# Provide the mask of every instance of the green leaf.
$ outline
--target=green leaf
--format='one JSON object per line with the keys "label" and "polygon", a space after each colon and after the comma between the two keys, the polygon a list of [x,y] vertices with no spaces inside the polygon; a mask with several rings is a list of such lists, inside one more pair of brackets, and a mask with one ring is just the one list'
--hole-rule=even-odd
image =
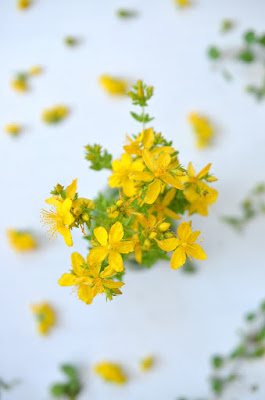
{"label": "green leaf", "polygon": [[238,59],[246,63],[250,63],[254,61],[255,57],[253,52],[250,50],[247,49],[243,50],[239,53],[237,57],[238,57]]}
{"label": "green leaf", "polygon": [[96,144],[92,145],[94,146],[89,145],[85,146],[86,151],[85,155],[85,159],[89,161],[90,163],[90,169],[96,170],[98,171],[104,169],[111,169],[112,167],[111,163],[112,161],[112,155],[106,150],[103,151],[101,146]]}
{"label": "green leaf", "polygon": [[52,395],[52,396],[56,397],[60,397],[66,394],[67,389],[66,386],[68,385],[62,384],[53,384],[55,385],[51,386],[50,391]]}
{"label": "green leaf", "polygon": [[244,34],[244,36],[243,37],[245,41],[249,44],[256,42],[257,38],[256,40],[256,35],[254,31],[252,30],[248,31]]}
{"label": "green leaf", "polygon": [[137,16],[138,14],[138,12],[134,10],[124,9],[118,9],[116,12],[117,16],[121,18],[132,18]]}
{"label": "green leaf", "polygon": [[76,379],[78,375],[77,372],[76,368],[71,365],[66,364],[61,366],[61,370],[71,379]]}
{"label": "green leaf", "polygon": [[211,361],[213,368],[218,369],[222,367],[224,363],[224,360],[222,356],[219,356],[217,355],[212,357]]}
{"label": "green leaf", "polygon": [[221,54],[218,48],[214,46],[211,46],[208,50],[208,57],[213,60],[216,60],[220,58],[221,56]]}

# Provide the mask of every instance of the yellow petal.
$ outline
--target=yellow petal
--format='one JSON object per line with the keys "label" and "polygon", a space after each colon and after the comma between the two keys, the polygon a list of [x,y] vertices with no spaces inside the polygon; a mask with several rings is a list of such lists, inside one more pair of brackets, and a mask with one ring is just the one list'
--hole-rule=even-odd
{"label": "yellow petal", "polygon": [[151,128],[147,128],[149,129],[144,130],[143,134],[143,138],[142,143],[144,148],[148,150],[153,146],[155,138],[153,129]]}
{"label": "yellow petal", "polygon": [[171,265],[172,269],[177,269],[183,265],[185,263],[186,259],[186,254],[182,246],[179,246],[174,252],[171,259]]}
{"label": "yellow petal", "polygon": [[70,286],[75,285],[76,281],[76,276],[74,274],[68,273],[64,273],[59,280],[58,283],[61,286]]}
{"label": "yellow petal", "polygon": [[175,238],[170,238],[159,241],[157,239],[157,243],[160,248],[165,251],[173,251],[179,245],[180,241],[179,239]]}
{"label": "yellow petal", "polygon": [[98,246],[100,247],[95,247],[91,249],[88,257],[89,261],[90,264],[93,265],[99,264],[101,262],[106,258],[108,254],[108,250],[107,248],[103,246]]}
{"label": "yellow petal", "polygon": [[93,300],[93,293],[91,287],[87,285],[83,284],[81,284],[78,291],[78,295],[79,299],[83,301],[87,304],[91,304]]}
{"label": "yellow petal", "polygon": [[192,232],[188,238],[187,243],[191,245],[195,243],[196,240],[200,234],[200,231],[194,231],[196,232]]}
{"label": "yellow petal", "polygon": [[149,204],[153,204],[157,198],[160,193],[161,189],[161,184],[160,180],[157,179],[148,186],[147,192],[144,199],[145,203]]}
{"label": "yellow petal", "polygon": [[86,264],[85,260],[79,253],[75,252],[71,254],[71,261],[72,267],[76,275],[80,277],[81,276],[84,274],[84,268],[81,267],[81,266]]}
{"label": "yellow petal", "polygon": [[123,260],[121,255],[117,251],[111,250],[109,254],[108,260],[109,264],[114,270],[118,272],[122,272],[124,268],[123,267]]}
{"label": "yellow petal", "polygon": [[200,246],[196,244],[192,244],[194,245],[188,245],[186,248],[186,252],[191,256],[196,259],[203,260],[204,260],[208,257],[207,256],[204,251]]}
{"label": "yellow petal", "polygon": [[60,214],[63,215],[69,212],[72,206],[72,201],[71,199],[67,199],[63,201],[62,205],[59,204],[57,207],[57,209],[60,209]]}
{"label": "yellow petal", "polygon": [[177,229],[177,233],[181,240],[184,240],[182,241],[187,242],[189,237],[191,234],[192,233],[190,225],[186,222],[182,222],[178,227]]}
{"label": "yellow petal", "polygon": [[105,246],[107,244],[108,240],[108,234],[105,228],[103,227],[98,227],[93,230],[94,235],[99,243],[103,246]]}
{"label": "yellow petal", "polygon": [[65,191],[66,197],[67,199],[71,199],[74,198],[75,194],[77,190],[77,179],[73,180],[71,184],[67,187]]}
{"label": "yellow petal", "polygon": [[171,162],[171,158],[169,154],[165,152],[163,153],[159,156],[159,157],[157,161],[158,168],[162,168],[166,169],[170,163]]}
{"label": "yellow petal", "polygon": [[70,229],[62,225],[60,226],[58,226],[58,230],[60,234],[64,237],[65,242],[67,246],[72,246],[73,244],[72,238],[71,235]]}
{"label": "yellow petal", "polygon": [[134,251],[134,243],[135,242],[127,240],[129,241],[124,241],[114,244],[113,249],[114,249],[120,253],[122,253],[126,254]]}
{"label": "yellow petal", "polygon": [[148,150],[144,149],[143,149],[142,153],[143,159],[146,165],[152,173],[153,172],[155,171],[157,167],[157,163],[155,158]]}
{"label": "yellow petal", "polygon": [[126,179],[125,179],[122,186],[123,186],[123,188],[125,196],[130,197],[134,196],[135,192],[135,185],[133,181],[128,178]]}
{"label": "yellow petal", "polygon": [[110,265],[106,267],[100,274],[100,278],[108,278],[116,274],[117,273]]}
{"label": "yellow petal", "polygon": [[208,164],[208,165],[201,170],[197,177],[199,179],[203,178],[203,176],[204,176],[209,172],[211,165],[211,163]]}
{"label": "yellow petal", "polygon": [[130,172],[129,177],[130,179],[138,181],[149,182],[153,180],[154,179],[154,175],[152,173],[146,172],[139,172],[135,171],[131,173]]}
{"label": "yellow petal", "polygon": [[178,220],[182,218],[181,217],[173,211],[167,207],[164,210],[164,214],[170,218]]}
{"label": "yellow petal", "polygon": [[94,277],[92,278],[97,278],[99,275],[101,267],[101,262],[98,262],[100,263],[96,263],[98,264],[96,265],[92,263],[89,263],[89,273]]}
{"label": "yellow petal", "polygon": [[104,285],[106,287],[111,289],[123,287],[122,286],[125,284],[122,282],[110,280],[104,280],[103,286]]}
{"label": "yellow petal", "polygon": [[63,224],[69,226],[75,221],[75,219],[71,213],[69,212],[68,212],[64,215],[63,220]]}
{"label": "yellow petal", "polygon": [[188,174],[190,177],[194,177],[195,175],[195,171],[192,163],[190,162],[189,162],[187,170]]}
{"label": "yellow petal", "polygon": [[109,232],[109,244],[112,245],[120,241],[123,237],[124,233],[123,226],[120,222],[116,222],[111,228]]}
{"label": "yellow petal", "polygon": [[165,173],[167,174],[161,176],[161,179],[166,183],[180,190],[183,190],[184,188],[183,184],[180,181],[177,177],[173,176],[169,173]]}
{"label": "yellow petal", "polygon": [[162,201],[162,205],[164,206],[168,206],[171,202],[175,196],[176,192],[176,189],[174,187],[167,191],[167,192],[164,197]]}
{"label": "yellow petal", "polygon": [[59,206],[57,205],[61,203],[64,201],[60,198],[62,197],[56,196],[52,196],[54,197],[51,197],[45,200],[46,203],[53,206]]}
{"label": "yellow petal", "polygon": [[136,261],[140,264],[142,263],[142,252],[141,245],[137,245],[135,248],[134,252]]}

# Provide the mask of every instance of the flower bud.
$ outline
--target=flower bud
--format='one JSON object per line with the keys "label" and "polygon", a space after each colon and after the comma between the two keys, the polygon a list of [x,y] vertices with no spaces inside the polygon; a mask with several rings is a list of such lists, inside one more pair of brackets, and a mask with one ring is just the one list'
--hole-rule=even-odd
{"label": "flower bud", "polygon": [[171,224],[169,223],[163,222],[165,223],[161,223],[158,228],[158,229],[160,232],[164,232],[168,230]]}
{"label": "flower bud", "polygon": [[55,187],[56,191],[60,194],[62,192],[63,188],[63,186],[59,184],[58,183]]}

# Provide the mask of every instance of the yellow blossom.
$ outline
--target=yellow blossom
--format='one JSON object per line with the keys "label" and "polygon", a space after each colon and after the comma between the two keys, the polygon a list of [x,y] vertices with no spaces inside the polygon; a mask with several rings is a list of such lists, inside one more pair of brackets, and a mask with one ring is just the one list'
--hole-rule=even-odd
{"label": "yellow blossom", "polygon": [[42,67],[37,65],[33,66],[29,69],[29,75],[34,76],[41,74],[43,71]]}
{"label": "yellow blossom", "polygon": [[126,80],[122,79],[115,78],[108,75],[101,75],[99,79],[100,83],[100,84],[104,90],[110,94],[115,95],[126,95],[127,93],[128,87],[128,83]]}
{"label": "yellow blossom", "polygon": [[127,197],[131,197],[135,195],[137,191],[136,190],[134,182],[129,178],[129,174],[138,171],[143,171],[144,165],[141,159],[137,159],[136,161],[132,161],[131,155],[126,154],[122,154],[121,160],[113,160],[112,165],[113,174],[109,178],[109,186],[112,188],[119,187],[123,188],[124,193]]}
{"label": "yellow blossom", "polygon": [[29,251],[35,249],[37,246],[36,242],[32,234],[28,232],[24,231],[21,231],[13,229],[8,229],[7,232],[8,239],[11,246],[15,251],[20,252]]}
{"label": "yellow blossom", "polygon": [[144,372],[150,370],[153,366],[155,361],[153,356],[147,356],[143,358],[140,363],[140,369]]}
{"label": "yellow blossom", "polygon": [[101,262],[108,257],[108,262],[111,268],[118,272],[124,271],[122,255],[120,253],[124,254],[128,254],[134,250],[134,242],[130,240],[122,240],[124,233],[123,226],[120,222],[116,222],[111,228],[109,232],[103,227],[99,227],[95,228],[93,232],[98,242],[98,246],[92,248],[90,252],[89,256],[92,262]]}
{"label": "yellow blossom", "polygon": [[201,231],[192,232],[190,224],[185,222],[182,222],[177,229],[178,238],[173,238],[165,239],[161,241],[157,241],[158,245],[162,250],[169,251],[174,251],[171,260],[171,265],[172,269],[177,269],[185,263],[187,255],[191,261],[191,257],[196,259],[203,260],[207,258],[206,254],[203,250],[199,245],[195,243]]}
{"label": "yellow blossom", "polygon": [[127,382],[127,378],[122,369],[120,365],[118,364],[106,361],[102,361],[104,362],[99,363],[94,366],[94,372],[98,374],[100,376],[106,381],[111,382],[117,384],[124,384]]}
{"label": "yellow blossom", "polygon": [[37,320],[37,327],[39,334],[43,335],[47,335],[55,324],[55,313],[53,308],[47,303],[45,302],[37,304],[32,304],[31,309],[35,316]]}
{"label": "yellow blossom", "polygon": [[20,92],[25,92],[29,90],[28,84],[26,79],[18,79],[16,78],[11,81],[11,86],[15,91]]}
{"label": "yellow blossom", "polygon": [[209,164],[205,167],[196,175],[195,171],[191,162],[190,162],[188,166],[187,172],[183,180],[185,184],[184,194],[189,203],[189,216],[195,212],[199,213],[200,215],[207,216],[208,214],[208,206],[216,201],[218,195],[218,191],[212,188],[203,181],[203,179],[209,182],[213,182],[217,180],[214,176],[208,174],[212,164]]}
{"label": "yellow blossom", "polygon": [[155,137],[154,132],[152,128],[149,128],[144,130],[137,136],[135,140],[132,139],[128,136],[126,137],[127,139],[128,144],[127,144],[123,147],[126,152],[127,153],[131,155],[137,155],[141,156],[142,154],[142,150],[141,146],[146,149],[149,150],[154,145]]}
{"label": "yellow blossom", "polygon": [[32,2],[31,0],[18,0],[17,3],[17,8],[21,10],[24,10],[31,6]]}
{"label": "yellow blossom", "polygon": [[210,145],[212,138],[214,134],[214,129],[209,120],[198,113],[193,112],[188,115],[188,119],[191,124],[192,124],[194,131],[196,135],[196,144],[198,148],[204,148]]}
{"label": "yellow blossom", "polygon": [[190,1],[188,0],[175,0],[175,2],[178,6],[183,8],[188,7],[191,5]]}
{"label": "yellow blossom", "polygon": [[9,123],[11,124],[7,124],[4,128],[5,132],[9,134],[14,136],[18,135],[21,131],[22,129],[21,125],[14,123]]}
{"label": "yellow blossom", "polygon": [[144,202],[148,204],[153,204],[156,200],[159,195],[167,184],[171,185],[176,188],[181,190],[185,189],[181,181],[180,183],[179,177],[183,175],[176,162],[172,162],[172,158],[168,153],[164,152],[157,158],[150,152],[144,148],[142,152],[143,159],[146,165],[150,172],[135,172],[130,174],[130,178],[137,181],[141,181],[149,183],[147,191],[145,197]]}
{"label": "yellow blossom", "polygon": [[161,199],[159,196],[156,201],[153,205],[150,210],[150,214],[156,212],[157,214],[157,219],[160,220],[166,217],[168,217],[174,219],[181,219],[181,217],[168,207],[172,201],[175,197],[176,193],[176,189],[173,187],[166,192],[166,194],[161,196]]}
{"label": "yellow blossom", "polygon": [[57,123],[66,118],[69,113],[69,109],[67,106],[63,105],[56,105],[56,106],[46,109],[43,110],[42,115],[42,120],[45,122],[50,124]]}
{"label": "yellow blossom", "polygon": [[70,273],[66,273],[62,275],[58,282],[60,286],[74,286],[78,291],[78,297],[87,304],[91,304],[94,297],[98,294],[106,292],[110,300],[112,300],[112,294],[121,294],[120,288],[125,284],[121,282],[116,282],[110,279],[109,278],[118,273],[109,266],[108,266],[101,272],[101,265],[98,261],[96,265],[91,262],[91,258],[87,257],[87,263],[79,253],[76,252],[71,255],[72,270]]}

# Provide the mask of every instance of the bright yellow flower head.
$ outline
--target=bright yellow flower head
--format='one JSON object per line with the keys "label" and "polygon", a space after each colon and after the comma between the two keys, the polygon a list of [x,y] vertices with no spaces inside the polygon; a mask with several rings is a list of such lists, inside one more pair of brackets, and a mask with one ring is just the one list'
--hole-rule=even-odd
{"label": "bright yellow flower head", "polygon": [[207,258],[206,254],[201,247],[197,244],[195,242],[201,232],[199,231],[192,232],[190,225],[186,222],[182,222],[179,226],[177,230],[178,238],[173,238],[165,239],[161,241],[157,241],[158,245],[162,250],[169,251],[174,251],[173,255],[171,259],[171,265],[172,269],[177,269],[185,263],[187,255],[190,260],[192,256],[196,259],[203,260]]}
{"label": "bright yellow flower head", "polygon": [[37,246],[36,242],[32,234],[28,232],[21,231],[13,229],[8,229],[7,232],[8,239],[11,246],[15,251],[20,252],[29,251],[35,249]]}
{"label": "bright yellow flower head", "polygon": [[54,310],[48,303],[44,302],[45,303],[34,304],[30,307],[35,316],[37,320],[37,328],[40,335],[47,335],[55,324],[55,314]]}
{"label": "bright yellow flower head", "polygon": [[18,135],[21,131],[22,129],[21,125],[14,123],[13,123],[6,125],[4,128],[5,132],[9,134],[14,136]]}
{"label": "bright yellow flower head", "polygon": [[143,171],[144,165],[141,159],[137,159],[136,161],[132,161],[131,155],[126,154],[122,154],[121,160],[113,160],[112,165],[113,174],[109,178],[109,186],[113,188],[117,187],[118,188],[123,188],[124,194],[128,197],[133,197],[137,192],[134,182],[129,178],[129,174],[135,172],[139,171]]}
{"label": "bright yellow flower head", "polygon": [[33,66],[29,69],[29,75],[33,76],[40,75],[43,71],[42,67],[37,65]]}
{"label": "bright yellow flower head", "polygon": [[178,6],[183,8],[188,7],[191,5],[190,1],[188,0],[175,0],[175,2]]}
{"label": "bright yellow flower head", "polygon": [[94,372],[98,374],[100,376],[106,381],[111,382],[117,384],[124,384],[127,382],[127,378],[119,364],[113,363],[106,361],[99,363],[94,366]]}
{"label": "bright yellow flower head", "polygon": [[32,1],[30,0],[18,0],[17,3],[17,8],[20,10],[24,10],[30,7],[32,3]]}
{"label": "bright yellow flower head", "polygon": [[48,109],[44,109],[41,116],[43,121],[50,124],[57,123],[59,122],[68,116],[69,112],[69,108],[67,106],[63,105],[57,105]]}
{"label": "bright yellow flower head", "polygon": [[188,117],[189,122],[192,124],[194,131],[196,135],[196,140],[197,140],[196,144],[198,148],[204,148],[210,145],[212,138],[214,134],[214,129],[209,120],[199,114],[194,112],[195,113],[190,113]]}
{"label": "bright yellow flower head", "polygon": [[98,247],[93,247],[90,252],[89,257],[92,263],[98,262],[99,263],[106,259],[108,256],[108,262],[111,268],[116,271],[120,272],[124,270],[122,257],[120,253],[124,254],[128,254],[134,250],[134,242],[130,240],[122,240],[124,233],[123,226],[120,222],[116,222],[111,228],[109,232],[103,227],[99,227],[95,228],[93,232],[96,239],[98,243]]}
{"label": "bright yellow flower head", "polygon": [[23,93],[24,92],[28,91],[29,89],[28,83],[26,79],[13,79],[11,82],[11,86],[15,91]]}
{"label": "bright yellow flower head", "polygon": [[196,175],[195,171],[191,162],[190,162],[188,166],[187,173],[183,180],[185,183],[184,195],[190,204],[189,209],[189,216],[195,212],[199,213],[200,215],[207,216],[208,214],[208,206],[216,201],[218,195],[218,191],[212,188],[203,181],[204,179],[208,182],[213,182],[217,180],[214,176],[208,174],[212,164],[209,164],[205,167]]}
{"label": "bright yellow flower head", "polygon": [[149,183],[147,191],[145,197],[144,202],[148,204],[153,204],[166,185],[171,185],[176,188],[182,190],[185,188],[178,178],[184,174],[177,167],[176,163],[172,161],[171,156],[165,151],[156,158],[152,153],[145,149],[143,149],[142,153],[143,159],[147,168],[148,168],[150,172],[135,172],[130,174],[130,178],[137,181],[141,181]]}
{"label": "bright yellow flower head", "polygon": [[139,134],[135,140],[131,139],[128,135],[127,140],[128,144],[123,147],[126,152],[127,153],[131,155],[136,155],[141,156],[142,154],[142,148],[149,150],[154,145],[155,137],[154,132],[152,128],[149,128],[144,130]]}
{"label": "bright yellow flower head", "polygon": [[121,294],[120,288],[125,284],[121,282],[116,282],[110,279],[108,279],[117,273],[109,265],[101,272],[101,263],[97,262],[97,265],[92,263],[90,257],[87,257],[87,263],[79,253],[76,252],[72,254],[71,259],[73,269],[71,273],[64,273],[58,282],[60,286],[75,286],[78,291],[78,297],[87,304],[91,304],[96,295],[104,292],[108,293],[108,298],[112,301],[112,294]]}
{"label": "bright yellow flower head", "polygon": [[108,75],[101,75],[99,79],[100,84],[103,89],[108,93],[112,95],[126,95],[128,90],[128,83],[126,80],[122,79],[115,78]]}
{"label": "bright yellow flower head", "polygon": [[149,370],[153,367],[155,360],[153,356],[147,356],[143,358],[140,363],[140,369],[144,372],[148,371]]}
{"label": "bright yellow flower head", "polygon": [[166,217],[168,217],[174,219],[181,219],[181,217],[168,207],[174,198],[176,194],[176,189],[173,187],[167,191],[165,195],[164,194],[160,197],[158,197],[156,201],[153,205],[150,210],[150,214],[156,212],[157,214],[157,219],[160,220]]}

